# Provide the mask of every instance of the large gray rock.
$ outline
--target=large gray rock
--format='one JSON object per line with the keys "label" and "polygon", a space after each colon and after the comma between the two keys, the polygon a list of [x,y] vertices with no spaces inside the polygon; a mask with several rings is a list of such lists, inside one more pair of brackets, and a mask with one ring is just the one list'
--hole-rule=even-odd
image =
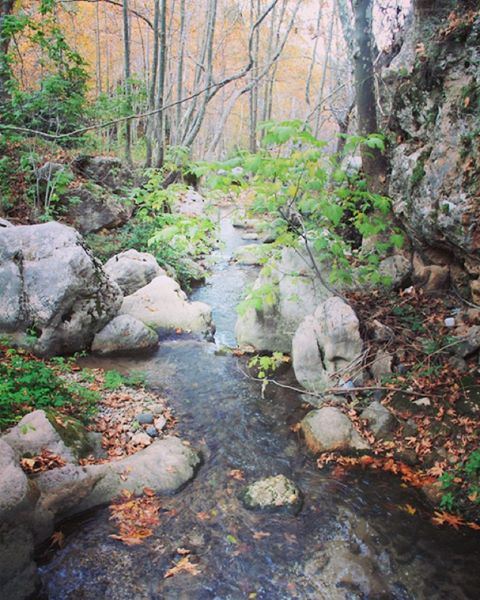
{"label": "large gray rock", "polygon": [[311,412],[301,421],[301,428],[304,434],[306,443],[308,447],[312,452],[316,453],[338,451],[346,453],[370,449],[369,445],[354,428],[349,418],[337,408],[333,407],[325,407]]}
{"label": "large gray rock", "polygon": [[56,222],[37,225],[0,228],[0,288],[2,292],[0,299],[0,333],[8,334],[17,344],[25,346],[42,355],[49,355],[74,352],[88,348],[95,334],[117,314],[123,296],[117,285],[109,279],[98,262],[86,248],[80,235],[73,229]]}
{"label": "large gray rock", "polygon": [[72,168],[80,175],[95,182],[95,183],[116,193],[121,193],[127,188],[132,186],[134,182],[134,176],[131,170],[117,158],[108,156],[87,156],[83,155],[76,158],[72,164]]}
{"label": "large gray rock", "polygon": [[[258,351],[279,351],[289,353],[292,347],[292,338],[299,325],[307,315],[311,314],[312,308],[334,294],[323,284],[328,278],[328,272],[325,272],[325,278],[321,280],[311,259],[305,249],[284,248],[280,260],[273,259],[267,263],[257,279],[247,299],[251,304],[238,318],[235,331],[238,344],[252,346]],[[322,263],[316,260],[318,269],[322,269]]]}
{"label": "large gray rock", "polygon": [[99,465],[76,467],[72,465],[42,473],[36,478],[36,483],[41,493],[38,510],[56,515],[57,518],[64,518],[91,508],[109,503],[125,489],[140,495],[146,486],[158,493],[174,493],[193,477],[200,460],[197,454],[175,437],[167,437],[132,455],[121,460]]}
{"label": "large gray rock", "polygon": [[397,422],[395,416],[384,406],[379,401],[373,401],[367,408],[362,411],[361,416],[362,419],[368,421],[368,427],[377,438],[382,438],[392,432],[395,427]]}
{"label": "large gray rock", "polygon": [[302,496],[300,491],[294,483],[283,475],[277,475],[257,481],[247,487],[242,494],[242,499],[247,509],[255,510],[262,510],[279,511],[296,512],[300,509],[302,502]]}
{"label": "large gray rock", "polygon": [[29,485],[27,477],[17,462],[14,450],[4,441],[0,439],[0,523],[8,520],[19,511],[19,507],[25,506],[27,500],[29,495]]}
{"label": "large gray rock", "polygon": [[66,216],[82,234],[86,234],[96,232],[102,229],[110,229],[118,227],[126,223],[133,213],[133,204],[128,200],[120,198],[97,184],[89,182],[68,191],[62,195],[62,202],[65,206]]}
{"label": "large gray rock", "polygon": [[33,457],[41,454],[42,450],[47,450],[57,455],[67,462],[75,462],[77,458],[76,452],[73,449],[66,445],[60,434],[54,427],[43,410],[36,410],[22,418],[20,422],[1,438],[3,442],[7,443],[14,452],[17,458],[28,457]]}
{"label": "large gray rock", "polygon": [[165,271],[159,266],[154,256],[148,253],[139,252],[133,249],[130,249],[111,258],[105,263],[104,269],[108,276],[118,284],[125,296],[132,294],[148,284],[156,277],[161,275],[165,275]]}
{"label": "large gray rock", "polygon": [[115,318],[100,331],[96,334],[91,348],[94,353],[105,355],[120,352],[136,350],[147,350],[155,348],[158,344],[158,335],[153,330],[137,319],[129,315],[120,315]]}
{"label": "large gray rock", "polygon": [[36,585],[36,566],[33,561],[34,545],[34,540],[28,519],[36,500],[36,496],[26,476],[16,460],[15,454],[8,444],[0,439],[0,597],[5,599],[22,600],[34,592]]}
{"label": "large gray rock", "polygon": [[163,330],[173,330],[180,329],[186,331],[208,333],[212,330],[211,308],[206,304],[199,302],[189,302],[186,295],[175,280],[166,276],[158,276],[151,283],[124,299],[120,312],[132,316],[153,328]]}
{"label": "large gray rock", "polygon": [[342,380],[358,379],[362,349],[362,341],[360,336],[358,319],[352,308],[339,297],[331,297],[318,307],[313,316],[307,316],[297,329],[292,344],[292,359],[295,375],[300,384],[310,391],[320,392],[330,387],[334,387]]}

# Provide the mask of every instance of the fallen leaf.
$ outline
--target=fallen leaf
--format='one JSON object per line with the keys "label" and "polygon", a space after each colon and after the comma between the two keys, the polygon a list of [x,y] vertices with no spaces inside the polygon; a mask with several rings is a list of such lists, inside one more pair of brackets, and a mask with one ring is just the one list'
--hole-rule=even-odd
{"label": "fallen leaf", "polygon": [[200,571],[196,565],[190,562],[190,556],[188,555],[180,559],[174,566],[167,570],[164,576],[164,579],[172,577],[182,572],[190,573],[193,576],[199,575]]}
{"label": "fallen leaf", "polygon": [[270,537],[271,534],[267,532],[260,531],[253,533],[253,538],[256,540],[261,540],[267,537]]}

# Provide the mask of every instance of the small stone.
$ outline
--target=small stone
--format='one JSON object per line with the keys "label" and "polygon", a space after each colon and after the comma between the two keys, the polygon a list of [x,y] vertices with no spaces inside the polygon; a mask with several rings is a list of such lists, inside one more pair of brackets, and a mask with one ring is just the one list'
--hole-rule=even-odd
{"label": "small stone", "polygon": [[142,413],[137,416],[137,420],[140,425],[148,425],[153,424],[154,420],[154,415],[151,413]]}
{"label": "small stone", "polygon": [[145,429],[145,432],[152,438],[158,437],[159,433],[156,428],[152,424]]}
{"label": "small stone", "polygon": [[412,402],[417,406],[424,407],[431,406],[431,400],[427,397],[423,397]]}
{"label": "small stone", "polygon": [[132,438],[132,444],[138,446],[147,446],[151,444],[152,440],[152,439],[147,433],[143,432],[137,432]]}
{"label": "small stone", "polygon": [[254,241],[259,239],[259,235],[257,233],[253,232],[248,232],[242,235],[242,240],[248,241],[249,240]]}
{"label": "small stone", "polygon": [[162,431],[166,425],[168,423],[167,422],[166,418],[162,415],[155,419],[154,424],[155,428],[159,431]]}
{"label": "small stone", "polygon": [[403,375],[407,373],[408,372],[408,368],[406,365],[402,364],[398,364],[396,370],[398,374]]}
{"label": "small stone", "polygon": [[361,418],[368,421],[368,427],[377,438],[383,438],[395,428],[396,424],[396,420],[393,414],[384,406],[375,400],[361,413]]}
{"label": "small stone", "polygon": [[376,381],[380,381],[386,376],[390,375],[392,372],[392,368],[393,356],[389,353],[383,350],[379,350],[376,355],[374,360],[370,368],[371,372],[373,376]]}
{"label": "small stone", "polygon": [[379,320],[374,320],[371,325],[373,337],[374,340],[378,341],[387,342],[392,340],[395,336],[394,331],[389,327],[383,324]]}
{"label": "small stone", "polygon": [[161,415],[163,412],[165,408],[165,406],[161,404],[157,403],[159,404],[152,404],[152,405],[148,407],[153,415]]}
{"label": "small stone", "polygon": [[451,328],[455,327],[456,322],[455,319],[456,318],[450,317],[446,318],[445,317],[444,323],[446,327]]}

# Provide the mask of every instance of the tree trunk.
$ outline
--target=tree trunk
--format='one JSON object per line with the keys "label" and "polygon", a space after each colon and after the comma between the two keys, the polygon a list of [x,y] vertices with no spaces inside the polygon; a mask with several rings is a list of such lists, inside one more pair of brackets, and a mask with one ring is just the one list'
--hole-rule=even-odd
{"label": "tree trunk", "polygon": [[159,52],[158,79],[157,104],[156,108],[160,111],[157,114],[157,129],[156,133],[157,141],[157,150],[156,167],[161,168],[164,163],[165,147],[164,149],[165,135],[165,115],[163,109],[165,102],[165,85],[167,57],[166,55],[167,49],[166,45],[167,13],[167,0],[161,0]]}
{"label": "tree trunk", "polygon": [[[158,69],[159,41],[160,4],[160,0],[155,0],[154,11],[153,44],[152,66],[148,101],[149,111],[155,110],[155,98]],[[153,142],[156,118],[155,115],[150,115],[147,120],[146,151],[146,158],[145,165],[147,168],[152,167],[153,161]]]}
{"label": "tree trunk", "polygon": [[[373,38],[372,24],[373,20],[373,0],[353,0],[352,4],[354,12],[354,40],[355,44],[354,61],[354,70],[358,131],[361,136],[366,136],[377,132],[378,125],[377,121],[376,96],[374,75]],[[362,146],[361,151],[363,168],[370,190],[376,192],[381,193],[385,191],[386,172],[386,159],[379,150]]]}
{"label": "tree trunk", "polygon": [[[123,30],[124,52],[124,76],[125,80],[124,85],[126,102],[125,102],[127,114],[131,114],[132,110],[131,95],[131,76],[130,53],[130,31],[129,8],[128,0],[123,0]],[[125,157],[128,164],[132,164],[131,147],[131,122],[128,118],[125,125]]]}

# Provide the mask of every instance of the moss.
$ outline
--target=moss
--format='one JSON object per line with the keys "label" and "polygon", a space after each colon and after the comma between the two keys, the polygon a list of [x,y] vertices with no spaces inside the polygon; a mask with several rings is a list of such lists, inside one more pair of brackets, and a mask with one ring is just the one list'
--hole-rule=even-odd
{"label": "moss", "polygon": [[423,162],[418,162],[414,169],[412,173],[411,179],[411,183],[412,187],[416,187],[422,181],[426,174]]}
{"label": "moss", "polygon": [[65,415],[49,409],[46,413],[48,420],[60,436],[65,445],[73,451],[78,458],[82,458],[87,456],[92,453],[93,449],[86,429],[82,422],[70,416]]}

